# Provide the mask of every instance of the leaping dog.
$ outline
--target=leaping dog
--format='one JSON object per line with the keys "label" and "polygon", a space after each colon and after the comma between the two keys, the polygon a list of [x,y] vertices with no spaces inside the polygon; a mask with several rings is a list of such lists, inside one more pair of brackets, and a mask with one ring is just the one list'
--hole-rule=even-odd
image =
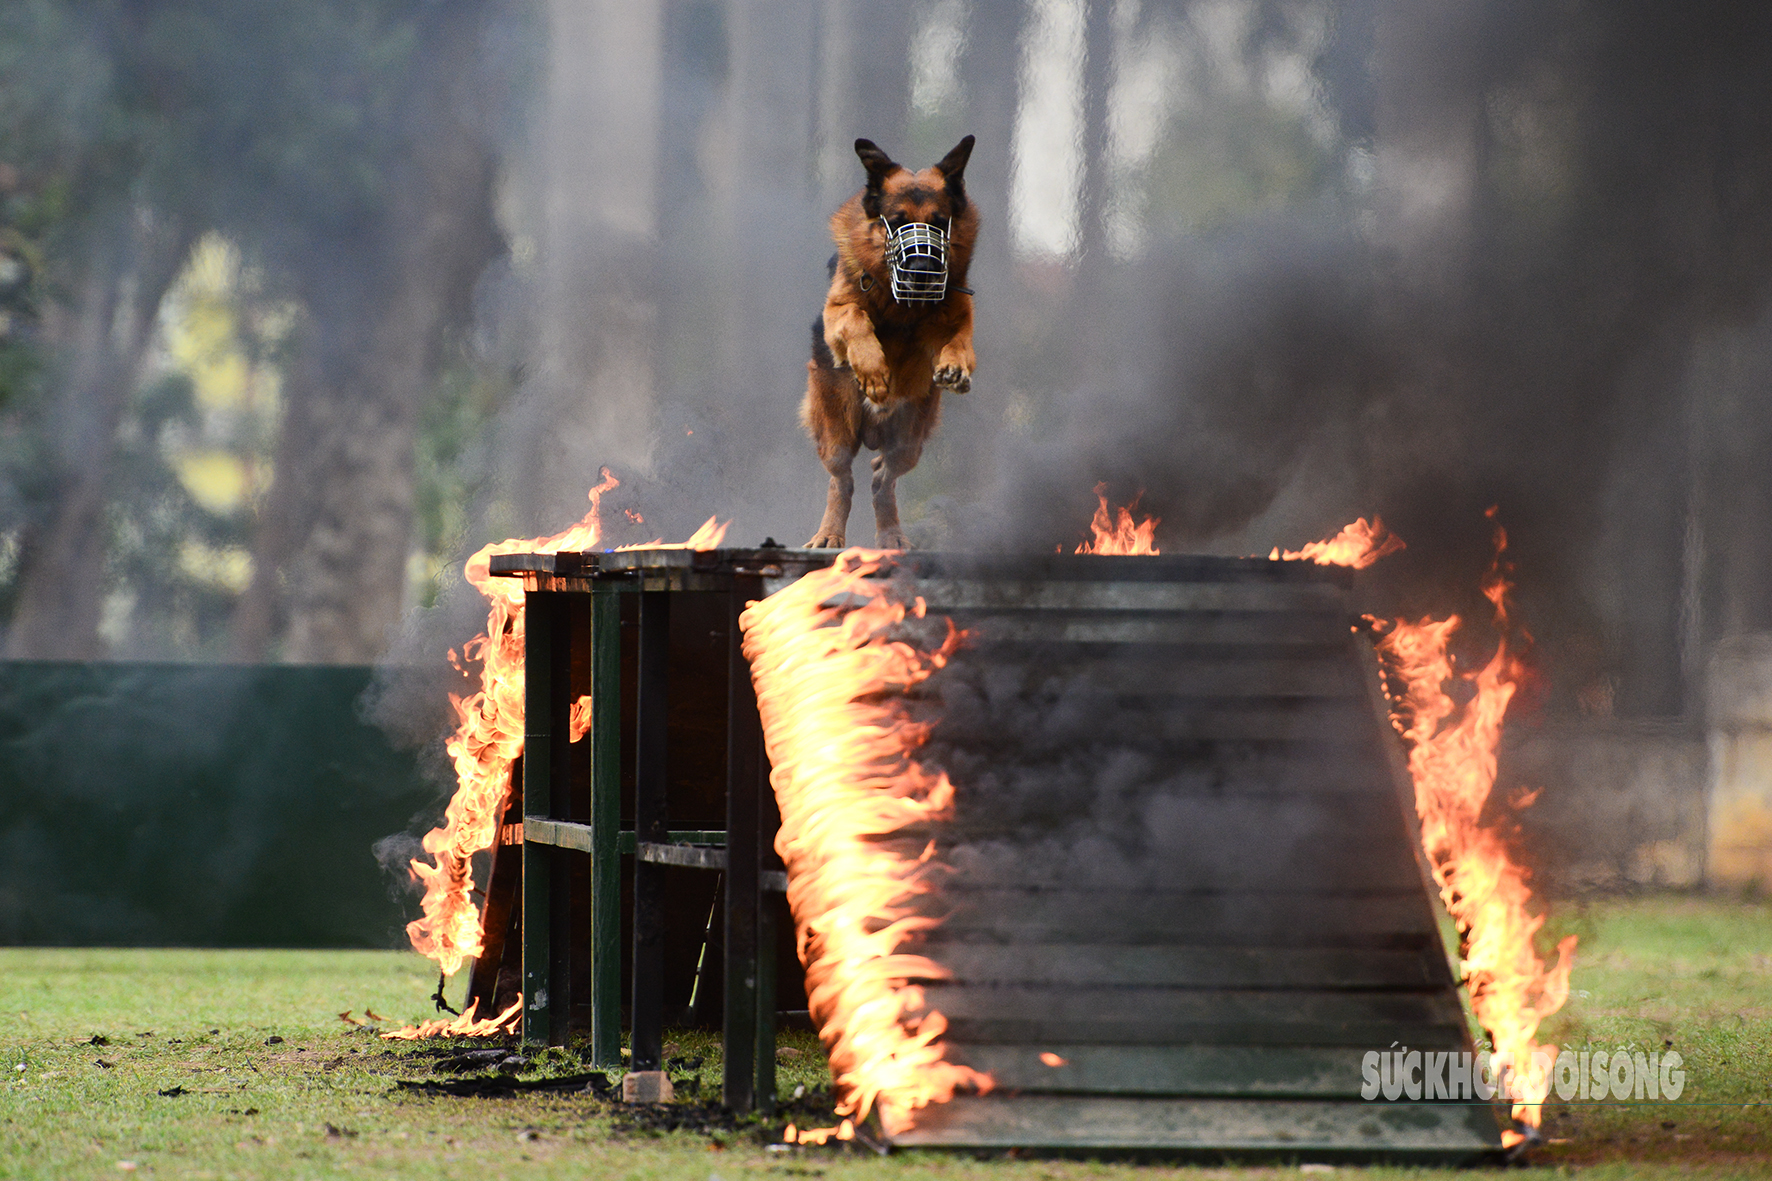
{"label": "leaping dog", "polygon": [[800,415],[831,478],[824,516],[808,547],[844,547],[854,488],[853,459],[862,446],[877,452],[871,463],[877,546],[887,549],[907,548],[895,498],[896,480],[917,465],[923,446],[938,424],[942,390],[967,393],[976,364],[972,341],[972,294],[965,284],[980,221],[964,190],[963,174],[975,141],[970,134],[933,167],[914,173],[894,162],[871,141],[858,138],[854,147],[866,171],[866,186],[837,210],[829,225],[838,251],[831,261],[831,283],[821,318],[813,324],[808,384]]}

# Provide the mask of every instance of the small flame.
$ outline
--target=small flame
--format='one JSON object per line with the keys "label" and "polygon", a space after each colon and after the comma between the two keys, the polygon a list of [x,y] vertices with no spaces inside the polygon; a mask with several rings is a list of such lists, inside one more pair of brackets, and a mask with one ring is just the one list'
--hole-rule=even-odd
{"label": "small flame", "polygon": [[[960,1086],[989,1090],[990,1076],[943,1060],[944,1016],[925,1007],[924,991],[912,981],[948,979],[950,972],[924,957],[900,951],[907,938],[939,923],[914,911],[935,864],[933,842],[916,856],[879,839],[950,815],[954,789],[944,773],[930,774],[912,756],[928,737],[928,725],[910,720],[896,699],[944,665],[961,638],[949,622],[945,641],[929,652],[901,636],[906,617],[923,618],[923,600],[907,604],[879,574],[891,561],[885,552],[850,549],[828,569],[814,571],[771,597],[751,605],[741,618],[782,822],[775,846],[788,868],[788,891],[811,1010],[827,1050],[840,1099],[837,1115],[860,1120],[876,1109],[888,1134],[907,1126],[912,1110],[949,1099]],[[854,1134],[850,1118],[836,1129],[799,1129],[798,1143],[817,1143]]]}
{"label": "small flame", "polygon": [[1403,541],[1386,529],[1379,517],[1375,514],[1370,524],[1363,517],[1346,526],[1333,538],[1307,544],[1299,551],[1282,551],[1276,547],[1269,555],[1270,560],[1303,560],[1325,565],[1337,565],[1365,569],[1381,559],[1405,548]]}
{"label": "small flame", "polygon": [[1039,1053],[1039,1060],[1045,1065],[1052,1068],[1057,1068],[1068,1065],[1068,1060],[1054,1052],[1047,1051]]}
{"label": "small flame", "polygon": [[471,1002],[464,1012],[450,1020],[438,1019],[427,1020],[418,1025],[379,1034],[385,1040],[416,1040],[434,1037],[463,1036],[480,1037],[515,1034],[520,1024],[523,1002],[521,995],[509,1007],[495,1017],[475,1019],[478,1001]]}
{"label": "small flame", "polygon": [[1107,484],[1103,482],[1096,485],[1094,490],[1099,502],[1091,523],[1093,539],[1080,545],[1074,551],[1079,554],[1120,555],[1156,555],[1160,552],[1154,541],[1154,535],[1161,518],[1148,517],[1141,522],[1135,522],[1131,511],[1137,508],[1138,496],[1129,505],[1121,507],[1116,512],[1110,509],[1106,495]]}
{"label": "small flame", "polygon": [[570,706],[568,722],[569,732],[569,741],[574,742],[580,741],[589,730],[592,723],[592,698],[588,693],[576,699]]}
{"label": "small flame", "polygon": [[[1539,1023],[1566,1003],[1577,938],[1571,934],[1558,943],[1556,964],[1546,967],[1532,943],[1545,919],[1529,914],[1528,872],[1515,862],[1500,831],[1484,825],[1481,818],[1497,777],[1496,750],[1507,708],[1525,669],[1504,636],[1488,663],[1474,675],[1457,672],[1447,647],[1461,620],[1454,615],[1444,620],[1396,621],[1386,627],[1380,644],[1394,723],[1410,746],[1409,759],[1424,846],[1443,899],[1461,934],[1464,979],[1477,1020],[1512,1065],[1508,1085],[1513,1117],[1527,1126],[1539,1126],[1557,1047],[1534,1042]],[[1494,606],[1496,625],[1506,629],[1510,586],[1503,572],[1504,531],[1496,529],[1497,556],[1482,589]],[[1471,684],[1476,693],[1461,713],[1444,686],[1457,679]],[[1522,1134],[1510,1131],[1504,1138],[1518,1144]]]}
{"label": "small flame", "polygon": [[701,552],[719,548],[731,522],[718,523],[716,517],[711,516],[687,541],[679,543],[664,543],[661,539],[616,547],[615,552],[661,549],[683,549]]}
{"label": "small flame", "polygon": [[840,1141],[848,1141],[853,1139],[855,1135],[853,1120],[843,1119],[840,1124],[834,1127],[798,1130],[794,1124],[788,1124],[783,1134],[783,1142],[789,1144],[822,1145],[833,1139]]}

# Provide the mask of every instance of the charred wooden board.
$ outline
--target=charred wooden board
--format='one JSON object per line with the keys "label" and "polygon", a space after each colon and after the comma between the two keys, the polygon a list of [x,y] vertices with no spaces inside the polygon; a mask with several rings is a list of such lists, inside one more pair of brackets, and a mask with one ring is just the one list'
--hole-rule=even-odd
{"label": "charred wooden board", "polygon": [[1210,1160],[1232,1155],[1286,1159],[1409,1160],[1442,1163],[1469,1163],[1493,1154],[1496,1142],[1495,1121],[1488,1106],[1401,1105],[1313,1100],[1156,1098],[992,1094],[961,1097],[917,1111],[915,1127],[892,1138],[899,1147],[1033,1148],[1087,1152],[1133,1149],[1199,1153]]}
{"label": "charred wooden board", "polygon": [[1316,948],[1153,946],[1087,944],[942,944],[937,955],[959,984],[1010,985],[1231,988],[1305,988],[1328,979],[1347,989],[1415,989],[1443,987],[1448,978],[1443,968],[1437,973],[1418,951]]}
{"label": "charred wooden board", "polygon": [[1403,992],[1320,989],[1257,990],[1050,986],[977,986],[933,984],[926,988],[925,1005],[947,1017],[948,1035],[955,1042],[1037,1044],[1057,1039],[1104,1045],[1262,1045],[1341,1046],[1365,1050],[1382,1047],[1394,1039],[1413,1048],[1460,1049],[1465,1041],[1457,1000],[1444,991]]}
{"label": "charred wooden board", "polygon": [[1469,1052],[1469,1029],[1416,848],[1407,786],[1397,778],[1392,727],[1375,705],[1371,653],[1359,642],[1345,572],[1236,560],[1108,560],[1092,567],[1059,555],[1033,577],[1002,562],[915,558],[927,576],[914,585],[932,614],[949,616],[965,635],[950,663],[918,691],[933,723],[922,760],[947,772],[957,791],[952,819],[895,838],[932,844],[938,860],[918,907],[941,922],[915,944],[945,975],[923,983],[923,1010],[944,1016],[946,1057],[991,1075],[994,1090],[916,1111],[898,1146],[1268,1155],[1285,1158],[1467,1161],[1499,1152],[1499,1125],[1492,1107],[1370,1103],[1361,1099],[1365,1053],[1393,1047]]}
{"label": "charred wooden board", "polygon": [[1189,1046],[1081,1044],[1055,1039],[1035,1045],[950,1042],[947,1058],[992,1075],[995,1091],[1007,1094],[1045,1093],[1187,1097],[1264,1096],[1291,1098],[1358,1098],[1361,1084],[1361,1051],[1351,1048],[1284,1046]]}
{"label": "charred wooden board", "polygon": [[1010,943],[1092,942],[1109,932],[1129,943],[1170,944],[1199,942],[1202,936],[1215,936],[1219,942],[1245,946],[1320,946],[1339,936],[1396,936],[1422,933],[1426,908],[1418,893],[1340,894],[1297,892],[1161,892],[1144,889],[1043,891],[995,887],[951,888],[940,897],[951,907],[936,937],[954,940],[977,934]]}

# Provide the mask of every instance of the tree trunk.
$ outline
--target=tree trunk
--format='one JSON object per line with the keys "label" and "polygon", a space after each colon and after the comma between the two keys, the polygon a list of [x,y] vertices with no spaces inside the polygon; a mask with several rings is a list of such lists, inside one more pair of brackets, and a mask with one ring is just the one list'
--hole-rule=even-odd
{"label": "tree trunk", "polygon": [[308,319],[280,438],[273,487],[255,547],[255,576],[235,615],[235,651],[244,660],[271,655],[280,615],[288,619],[281,655],[291,662],[364,663],[380,658],[398,625],[405,598],[413,522],[415,449],[420,413],[434,382],[447,333],[467,320],[473,285],[500,247],[493,211],[494,157],[478,112],[477,65],[484,4],[458,1],[433,12],[416,57],[424,73],[409,95],[410,154],[391,171],[389,204],[374,226],[357,241],[338,242],[297,279]]}
{"label": "tree trunk", "polygon": [[104,654],[99,629],[106,587],[105,560],[110,541],[106,518],[119,426],[132,392],[159,305],[187,257],[194,237],[183,226],[148,217],[139,209],[120,206],[94,236],[75,311],[71,362],[51,426],[56,474],[52,507],[44,519],[27,525],[22,536],[18,597],[7,639],[6,654],[11,659],[96,659]]}

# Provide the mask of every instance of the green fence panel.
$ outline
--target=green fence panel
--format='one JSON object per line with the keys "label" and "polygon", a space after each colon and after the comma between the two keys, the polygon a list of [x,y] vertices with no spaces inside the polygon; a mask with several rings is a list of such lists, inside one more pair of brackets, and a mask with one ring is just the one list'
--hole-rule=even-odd
{"label": "green fence panel", "polygon": [[0,662],[0,945],[387,947],[404,945],[403,923],[416,908],[374,858],[374,842],[440,812],[444,789],[421,774],[415,753],[393,749],[384,734],[361,716],[358,704],[372,677],[367,667],[33,662]]}

